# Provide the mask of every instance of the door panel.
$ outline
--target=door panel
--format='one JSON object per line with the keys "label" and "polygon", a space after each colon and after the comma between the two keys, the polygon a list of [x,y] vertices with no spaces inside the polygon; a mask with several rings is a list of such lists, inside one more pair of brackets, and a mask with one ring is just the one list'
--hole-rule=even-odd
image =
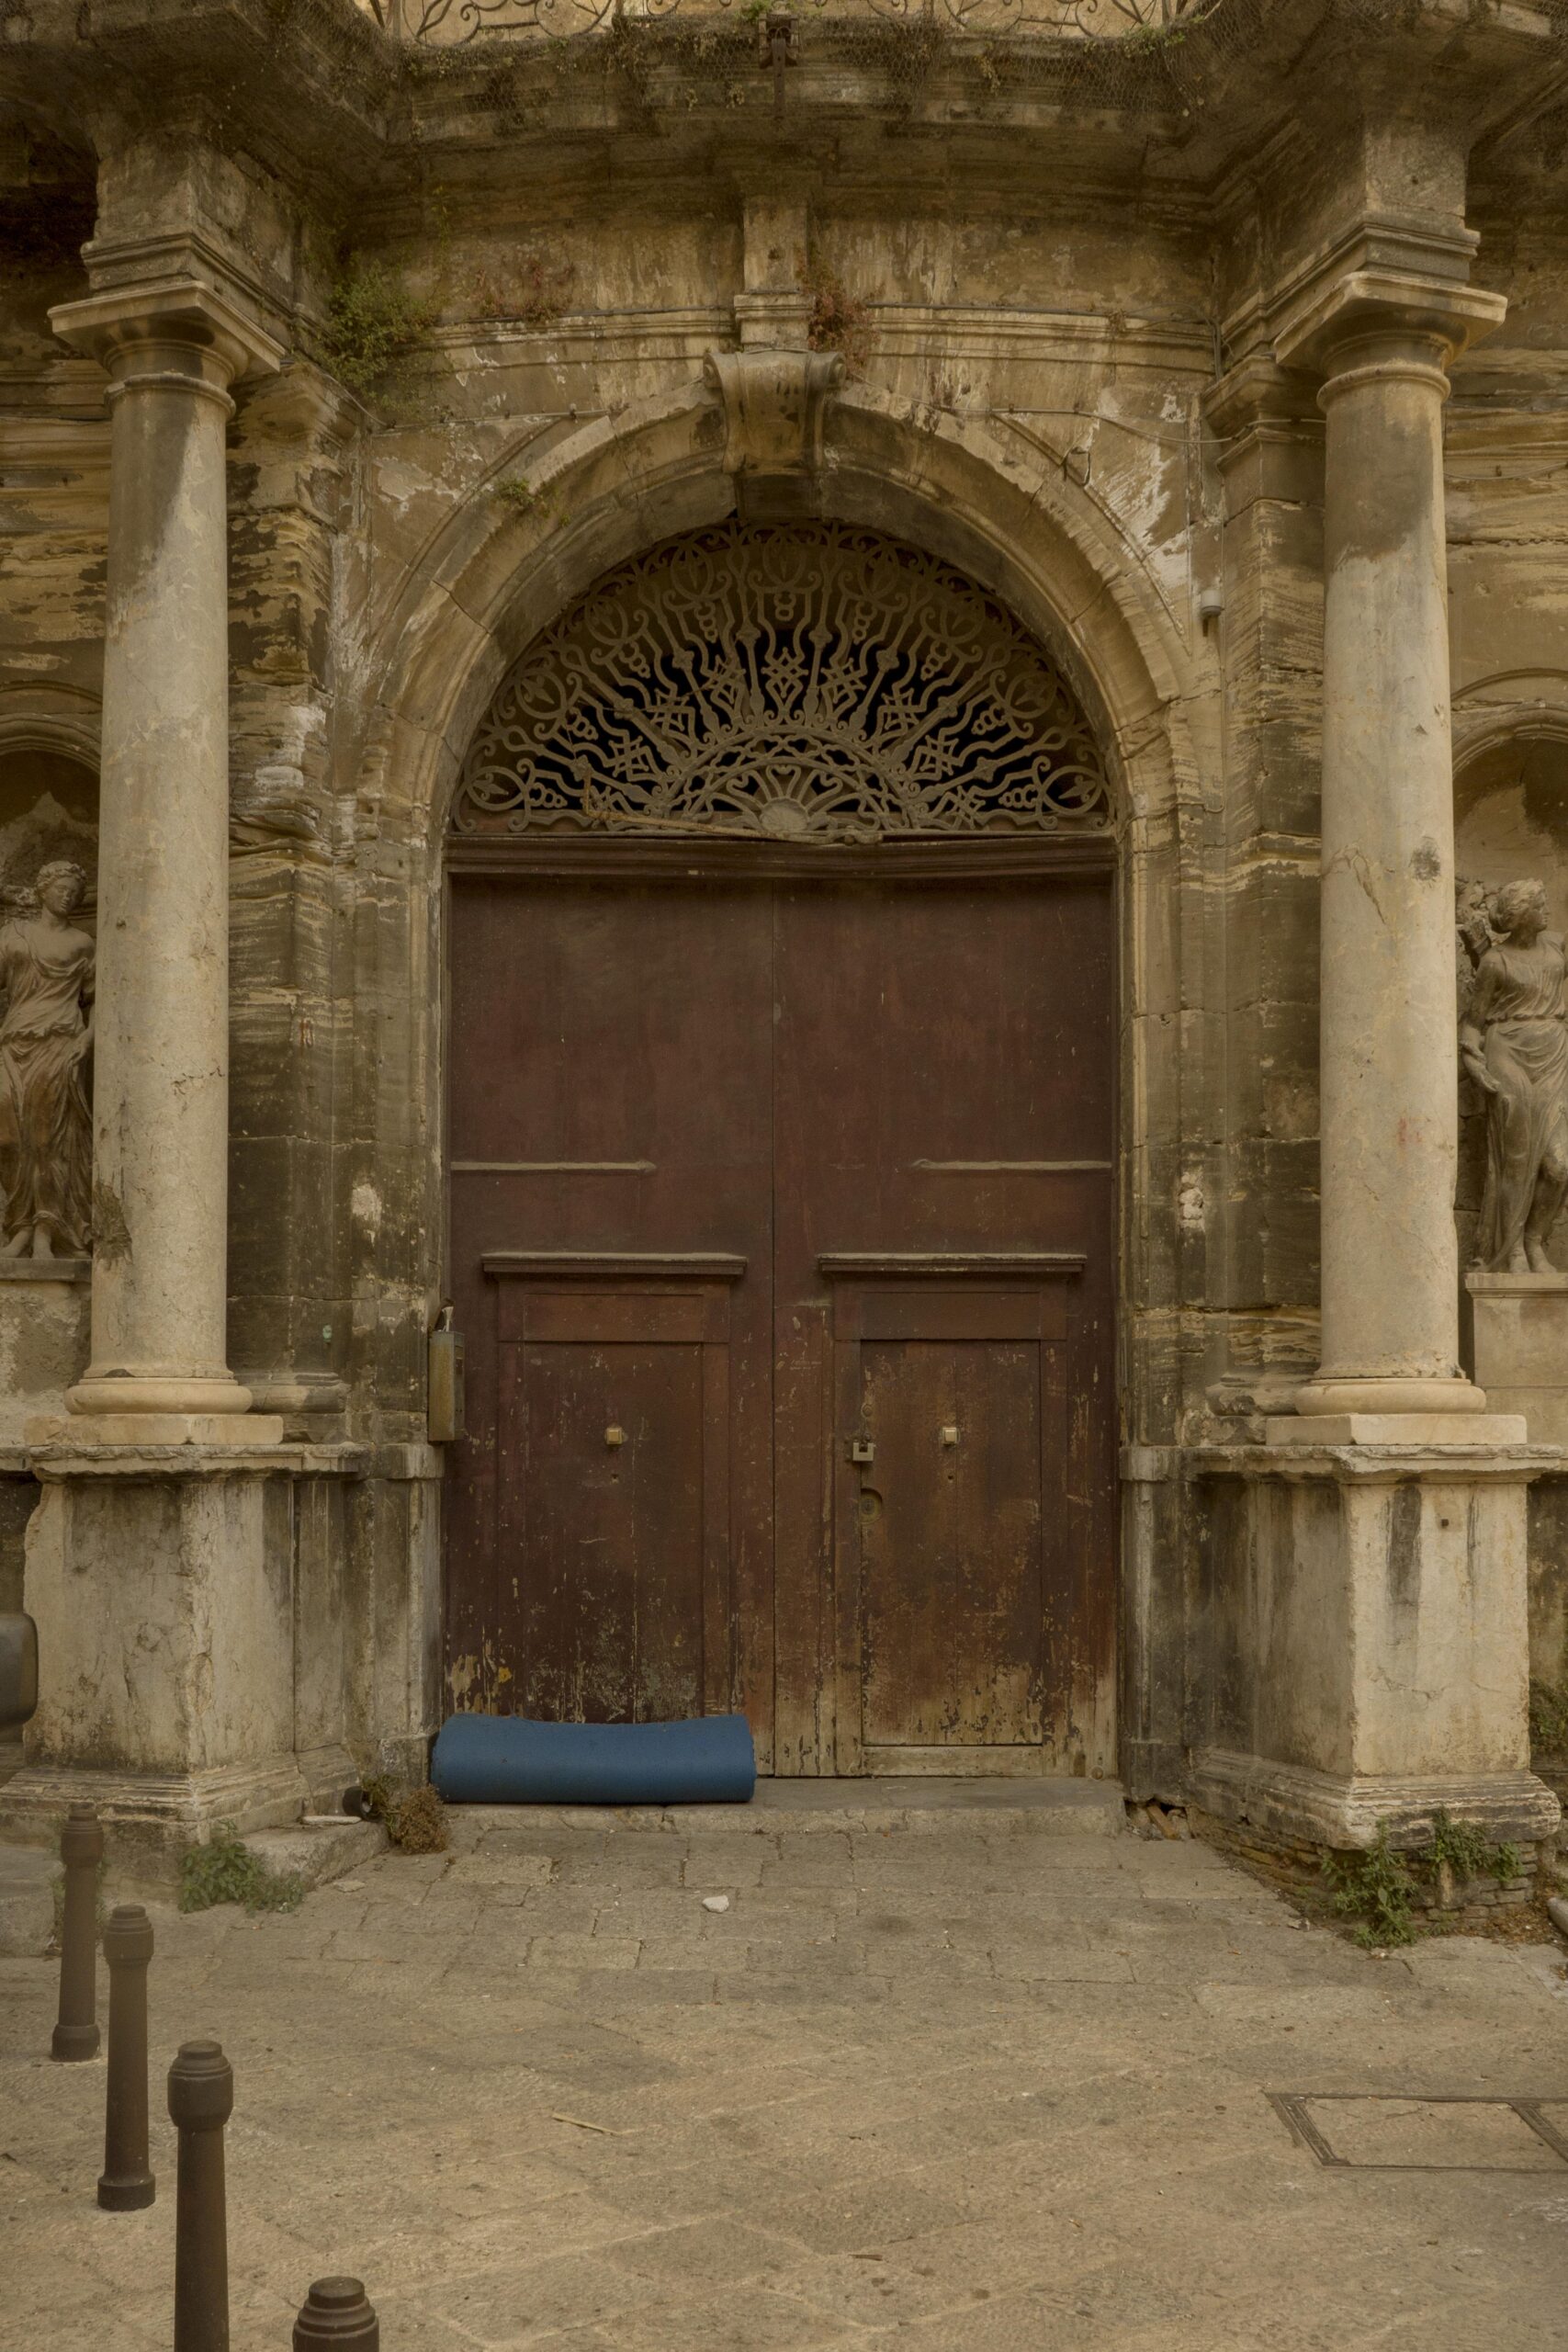
{"label": "door panel", "polygon": [[[1114,1770],[1113,1100],[1111,932],[1109,885],[1085,882],[781,890],[775,929],[775,1279],[781,1360],[818,1361],[822,1387],[802,1374],[777,1396],[779,1735],[810,1770],[955,1770],[1104,1771]],[[844,1468],[868,1396],[862,1359],[874,1338],[925,1344],[875,1354],[906,1499],[881,1489],[881,1514],[862,1520],[860,1474]],[[953,1514],[907,1411],[922,1413],[964,1362],[975,1467],[953,1465]],[[1071,1260],[1070,1281],[989,1287],[979,1278],[987,1260]],[[835,1463],[825,1530],[819,1491],[822,1388],[832,1385]],[[962,1314],[938,1278],[955,1261],[968,1261]],[[1049,1442],[1026,1449],[1015,1415],[1033,1409]],[[942,1340],[994,1342],[988,1354],[938,1350]],[[835,1682],[831,1748],[818,1688]],[[852,1283],[857,1264],[886,1267],[886,1283]],[[984,1609],[958,1602],[989,1579]]]}
{"label": "door panel", "polygon": [[502,1468],[500,1571],[517,1599],[518,1708],[544,1719],[607,1722],[661,1720],[703,1713],[704,1568],[703,1351],[695,1345],[557,1343],[504,1349],[500,1441]]}
{"label": "door panel", "polygon": [[[581,1690],[584,1706],[636,1709],[652,1668],[588,1668],[615,1637],[631,1645],[657,1626],[660,1688],[697,1693],[674,1713],[745,1706],[767,1757],[772,1699],[771,922],[765,895],[743,889],[588,886],[454,876],[450,923],[449,1115],[453,1295],[468,1345],[468,1436],[454,1449],[447,1484],[447,1687],[452,1705],[511,1709]],[[710,1503],[722,1467],[725,1523],[706,1526],[699,1610],[689,1533],[666,1543],[660,1532],[682,1526],[694,1372],[676,1372],[691,1283],[628,1283],[631,1261],[727,1252],[734,1261],[723,1288],[725,1416],[719,1434],[705,1423],[702,1473]],[[631,1498],[640,1508],[594,1643],[562,1577],[560,1547],[582,1564]],[[626,1377],[648,1426],[635,1476],[605,1468],[603,1430],[615,1423],[612,1374]],[[534,1479],[525,1466],[534,1409],[551,1467]],[[593,1272],[592,1260],[619,1252],[621,1273]],[[694,1611],[707,1629],[693,1653]]]}
{"label": "door panel", "polygon": [[864,1742],[874,1746],[1034,1745],[1042,1736],[1043,1600],[1042,1553],[1042,1404],[1038,1345],[1016,1342],[891,1340],[864,1342],[860,1351],[861,1427],[874,1456],[861,1468],[858,1502]]}

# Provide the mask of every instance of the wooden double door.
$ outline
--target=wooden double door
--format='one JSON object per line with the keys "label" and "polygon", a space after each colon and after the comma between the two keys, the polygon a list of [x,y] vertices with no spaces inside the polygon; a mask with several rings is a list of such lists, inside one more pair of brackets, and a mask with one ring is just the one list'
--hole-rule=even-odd
{"label": "wooden double door", "polygon": [[766,1770],[795,1772],[1091,1772],[1114,1770],[1113,924],[1107,875],[867,876],[879,851],[847,882],[684,875],[454,874],[449,906],[451,1286],[468,1361],[468,1436],[452,1450],[447,1486],[447,1670],[450,1702],[556,1719],[647,1720],[744,1709]]}

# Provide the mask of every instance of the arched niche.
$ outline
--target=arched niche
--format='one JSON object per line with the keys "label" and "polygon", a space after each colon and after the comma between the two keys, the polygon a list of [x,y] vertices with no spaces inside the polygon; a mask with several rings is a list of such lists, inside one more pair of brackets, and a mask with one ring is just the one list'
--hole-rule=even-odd
{"label": "arched niche", "polygon": [[29,902],[32,886],[40,866],[53,860],[71,859],[82,866],[88,876],[88,894],[82,913],[90,928],[96,905],[98,831],[98,783],[95,772],[79,752],[38,741],[6,741],[0,736],[0,914]]}

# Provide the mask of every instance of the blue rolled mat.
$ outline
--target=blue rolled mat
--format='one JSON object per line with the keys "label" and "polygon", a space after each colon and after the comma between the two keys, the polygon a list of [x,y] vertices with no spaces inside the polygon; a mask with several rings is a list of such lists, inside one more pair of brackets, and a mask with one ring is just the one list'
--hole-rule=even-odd
{"label": "blue rolled mat", "polygon": [[747,1719],[738,1714],[669,1723],[633,1724],[553,1723],[461,1713],[447,1719],[435,1737],[430,1777],[441,1797],[448,1803],[622,1805],[750,1802],[757,1780],[754,1747]]}

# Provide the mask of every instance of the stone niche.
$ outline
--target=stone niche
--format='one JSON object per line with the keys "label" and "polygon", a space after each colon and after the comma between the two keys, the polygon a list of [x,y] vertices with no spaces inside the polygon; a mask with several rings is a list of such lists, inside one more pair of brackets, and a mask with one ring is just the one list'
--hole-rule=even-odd
{"label": "stone niche", "polygon": [[[1460,1320],[1465,1369],[1486,1391],[1495,1410],[1523,1413],[1532,1443],[1568,1444],[1568,1214],[1559,1216],[1547,1245],[1562,1276],[1476,1273],[1473,1265],[1486,1163],[1486,1117],[1483,1098],[1462,1071],[1460,1082],[1460,1168],[1456,1204],[1461,1267],[1467,1271]],[[1484,900],[1508,881],[1537,877],[1546,886],[1550,927],[1568,936],[1568,721],[1567,718],[1552,729],[1523,732],[1487,747],[1461,764],[1455,783],[1456,860],[1460,903],[1456,940],[1457,993],[1462,1011]],[[1529,1501],[1529,1589],[1531,1679],[1558,1688],[1568,1687],[1568,1479],[1547,1476],[1531,1484]]]}
{"label": "stone niche", "polygon": [[[85,1369],[89,1345],[90,1258],[83,1251],[49,1259],[0,1256],[0,1455],[21,1444],[24,1423],[35,1414],[64,1412],[64,1391]],[[36,910],[35,884],[41,867],[64,860],[78,865],[86,876],[86,895],[70,917],[73,925],[91,935],[96,926],[98,790],[94,773],[79,761],[53,750],[29,747],[0,749],[0,927]],[[7,999],[0,993],[0,1087],[14,1091],[15,1083],[3,1036]],[[83,1076],[90,1102],[91,1061]]]}

